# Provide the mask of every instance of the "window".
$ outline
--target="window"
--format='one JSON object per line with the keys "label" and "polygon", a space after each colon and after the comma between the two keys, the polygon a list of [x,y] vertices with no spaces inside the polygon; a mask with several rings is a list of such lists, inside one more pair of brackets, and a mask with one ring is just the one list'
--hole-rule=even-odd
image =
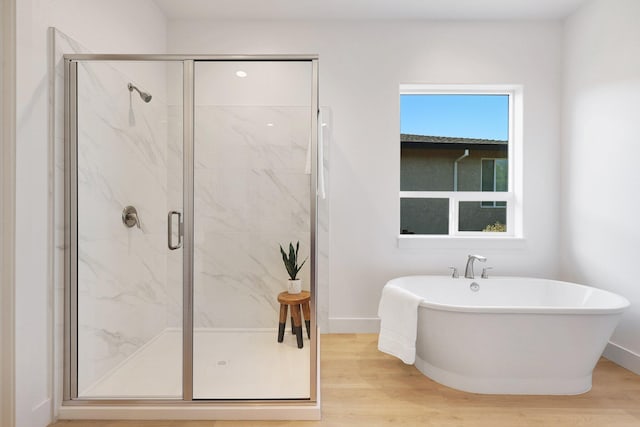
{"label": "window", "polygon": [[520,237],[522,227],[520,210],[521,194],[521,88],[514,86],[485,86],[467,85],[445,86],[423,85],[400,85],[400,147],[401,151],[400,214],[400,234],[404,236],[493,237]]}
{"label": "window", "polygon": [[[481,172],[482,176],[481,180],[482,184],[482,191],[488,191],[492,192],[497,191],[508,191],[508,163],[507,159],[502,158],[498,159],[482,159],[482,167]],[[480,203],[482,207],[506,207],[506,202],[497,202],[485,201]]]}

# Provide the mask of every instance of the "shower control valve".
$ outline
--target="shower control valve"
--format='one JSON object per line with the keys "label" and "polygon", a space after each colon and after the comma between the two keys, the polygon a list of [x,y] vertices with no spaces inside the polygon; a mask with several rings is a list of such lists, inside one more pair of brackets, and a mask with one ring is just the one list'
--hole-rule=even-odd
{"label": "shower control valve", "polygon": [[140,229],[141,229],[140,221],[137,212],[136,208],[132,206],[128,206],[123,209],[122,216],[122,221],[126,227],[131,228],[135,226]]}

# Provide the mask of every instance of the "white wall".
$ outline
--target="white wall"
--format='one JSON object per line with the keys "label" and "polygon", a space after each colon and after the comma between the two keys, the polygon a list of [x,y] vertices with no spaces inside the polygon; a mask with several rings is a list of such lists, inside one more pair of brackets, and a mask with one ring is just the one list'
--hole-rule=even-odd
{"label": "white wall", "polygon": [[[50,0],[22,0],[17,3],[17,66],[16,217],[16,425],[34,427],[47,425],[52,418],[53,380],[52,334],[53,324],[52,310],[53,294],[53,179],[53,147],[49,146],[48,116],[47,27],[56,26],[95,52],[163,52],[165,44],[165,20],[159,11],[151,1],[130,2],[123,0],[112,1]],[[144,25],[140,24],[140,16],[145,16]]]}
{"label": "white wall", "polygon": [[640,145],[640,28],[640,3],[636,0],[596,0],[586,4],[566,22],[564,49],[565,58],[562,169],[562,209],[563,277],[616,292],[630,300],[632,306],[624,315],[611,341],[614,345],[604,354],[640,374],[640,288],[638,284],[638,262],[640,235],[639,219],[640,203],[638,196]]}
{"label": "white wall", "polygon": [[[558,159],[562,32],[560,23],[352,22],[208,22],[174,21],[168,26],[168,52],[173,53],[318,53],[320,57],[320,103],[331,110],[333,121],[330,161],[331,175],[331,202],[330,289],[319,289],[329,293],[329,331],[377,331],[376,311],[381,290],[386,281],[395,276],[422,273],[446,274],[448,266],[455,265],[462,269],[470,251],[487,255],[496,275],[514,274],[554,277],[558,274],[559,163]],[[516,249],[490,249],[481,242],[473,247],[418,249],[398,249],[396,240],[399,230],[399,83],[507,83],[524,85],[525,191],[525,245]]]}

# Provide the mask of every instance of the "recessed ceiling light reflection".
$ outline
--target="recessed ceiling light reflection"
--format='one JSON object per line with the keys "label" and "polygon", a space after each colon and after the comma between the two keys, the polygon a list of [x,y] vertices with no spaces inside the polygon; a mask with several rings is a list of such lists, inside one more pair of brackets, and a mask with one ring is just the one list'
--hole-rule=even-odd
{"label": "recessed ceiling light reflection", "polygon": [[274,124],[272,123],[267,123],[266,126],[269,127],[274,127]]}
{"label": "recessed ceiling light reflection", "polygon": [[327,125],[327,123],[323,123],[322,122],[321,127],[326,127]]}
{"label": "recessed ceiling light reflection", "polygon": [[242,70],[239,70],[234,74],[238,77],[243,78],[247,77],[247,73],[246,72]]}

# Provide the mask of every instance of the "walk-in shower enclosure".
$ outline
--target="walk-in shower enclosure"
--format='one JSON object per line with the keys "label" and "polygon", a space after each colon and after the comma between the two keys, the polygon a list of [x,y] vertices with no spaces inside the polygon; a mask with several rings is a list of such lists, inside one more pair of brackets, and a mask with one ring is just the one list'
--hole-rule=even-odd
{"label": "walk-in shower enclosure", "polygon": [[[253,56],[95,55],[65,55],[65,130],[66,278],[64,404],[183,403],[222,401],[317,402],[316,272],[317,268],[316,209],[318,161],[318,62],[315,56]],[[299,262],[308,258],[299,275],[304,288],[311,291],[311,330],[300,349],[289,328],[283,343],[277,343],[278,293],[286,290],[287,275],[279,247],[300,244]]]}

